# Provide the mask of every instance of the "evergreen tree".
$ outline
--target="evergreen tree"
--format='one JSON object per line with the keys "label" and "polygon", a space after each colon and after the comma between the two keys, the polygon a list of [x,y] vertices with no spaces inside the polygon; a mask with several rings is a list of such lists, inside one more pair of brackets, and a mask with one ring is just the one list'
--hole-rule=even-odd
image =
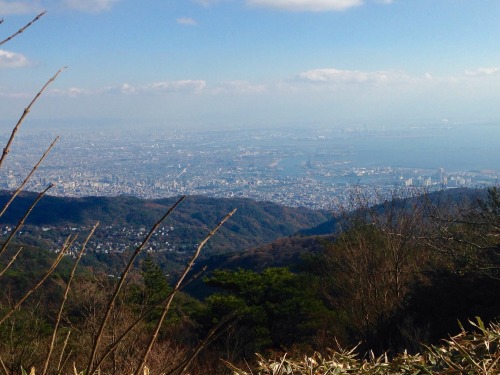
{"label": "evergreen tree", "polygon": [[141,271],[144,281],[144,289],[143,302],[147,304],[157,304],[166,298],[171,290],[170,286],[169,286],[160,266],[148,255],[142,263]]}

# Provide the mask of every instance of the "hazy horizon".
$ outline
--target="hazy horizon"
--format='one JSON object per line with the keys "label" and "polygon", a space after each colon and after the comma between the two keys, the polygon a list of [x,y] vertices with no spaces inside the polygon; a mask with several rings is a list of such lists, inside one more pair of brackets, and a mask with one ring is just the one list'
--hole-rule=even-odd
{"label": "hazy horizon", "polygon": [[496,38],[500,33],[500,2],[491,0],[478,2],[443,0],[402,1],[398,0],[199,0],[173,2],[151,1],[140,3],[129,0],[0,0],[1,39],[12,34],[45,8],[48,13],[18,37],[0,47],[0,109],[4,122],[16,121],[31,98],[61,66],[69,66],[34,107],[29,119],[34,122],[66,122],[66,126],[88,123],[95,126],[157,124],[162,127],[207,129],[228,127],[337,126],[417,126],[446,119],[453,123],[499,122],[500,58]]}

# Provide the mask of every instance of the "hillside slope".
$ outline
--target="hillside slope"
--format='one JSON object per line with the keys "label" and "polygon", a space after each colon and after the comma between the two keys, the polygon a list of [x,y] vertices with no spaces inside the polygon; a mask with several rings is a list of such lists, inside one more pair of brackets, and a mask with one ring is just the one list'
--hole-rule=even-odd
{"label": "hillside slope", "polygon": [[[280,238],[292,235],[303,229],[313,227],[330,219],[328,213],[304,208],[291,208],[268,202],[258,202],[248,199],[221,199],[198,196],[190,196],[178,207],[164,224],[176,228],[169,236],[170,242],[181,243],[188,248],[202,240],[207,234],[227,213],[236,208],[237,212],[210,243],[208,248],[218,253],[231,251],[241,251],[268,243]],[[25,224],[33,226],[78,227],[87,227],[99,220],[102,228],[141,227],[148,229],[175,203],[176,198],[168,198],[156,200],[145,200],[127,196],[109,197],[62,198],[49,196],[43,198],[35,208]],[[34,193],[22,193],[0,220],[0,225],[15,225],[35,198]],[[4,191],[0,193],[0,207],[6,202],[11,193]]]}

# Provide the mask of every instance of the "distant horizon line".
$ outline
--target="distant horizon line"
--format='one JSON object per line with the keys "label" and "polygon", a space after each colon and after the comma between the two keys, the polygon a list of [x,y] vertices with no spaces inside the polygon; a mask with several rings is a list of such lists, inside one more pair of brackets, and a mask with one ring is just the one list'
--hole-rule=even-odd
{"label": "distant horizon line", "polygon": [[[32,118],[23,125],[23,130],[38,130],[42,128],[46,130],[79,130],[99,128],[103,131],[110,130],[135,130],[139,131],[152,130],[169,130],[181,132],[204,131],[208,132],[213,131],[262,130],[324,130],[343,130],[351,128],[360,129],[403,129],[460,126],[500,126],[500,120],[458,120],[442,118],[410,119],[399,121],[372,121],[352,120],[312,121],[299,121],[264,123],[257,121],[253,123],[232,124],[214,121],[203,123],[195,121],[188,121],[142,120],[137,120],[114,118],[66,118],[54,119]],[[11,131],[18,119],[2,119],[0,125],[6,133]]]}

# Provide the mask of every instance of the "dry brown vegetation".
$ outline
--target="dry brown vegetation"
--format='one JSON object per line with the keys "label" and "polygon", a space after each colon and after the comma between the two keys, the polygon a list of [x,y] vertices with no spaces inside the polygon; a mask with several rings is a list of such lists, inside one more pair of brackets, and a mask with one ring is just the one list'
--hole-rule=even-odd
{"label": "dry brown vegetation", "polygon": [[[24,291],[16,290],[15,295],[6,294],[0,305],[0,328],[3,336],[0,346],[0,368],[6,375],[24,373],[23,366],[42,374],[82,373],[88,374],[103,373],[115,374],[152,372],[157,373],[185,373],[193,362],[193,358],[201,350],[194,350],[192,345],[181,345],[172,336],[182,336],[182,320],[175,328],[165,328],[164,324],[171,309],[174,298],[189,281],[188,276],[203,247],[218,230],[237,210],[230,211],[201,241],[177,282],[164,299],[150,306],[146,305],[127,303],[135,284],[129,280],[137,259],[156,230],[185,198],[184,195],[154,224],[139,246],[134,251],[119,278],[111,279],[105,275],[81,274],[75,277],[77,266],[98,223],[91,230],[78,253],[69,274],[65,276],[53,276],[56,270],[78,236],[69,236],[53,261],[44,273],[29,281],[31,285]],[[23,247],[13,252],[9,246],[14,247],[13,238],[22,228],[28,216],[52,185],[48,185],[35,199],[1,247],[0,256],[11,255],[0,273],[0,277],[8,277],[9,271],[18,259]],[[14,127],[1,156],[0,168],[9,153],[17,133],[37,100],[61,72],[63,68],[49,79],[25,109]],[[0,217],[4,214],[55,144],[57,137],[0,212]],[[44,299],[46,291],[41,287],[46,285],[50,279],[60,287],[48,295],[52,298],[60,294],[60,301],[49,301]],[[40,14],[14,34],[1,41],[0,45],[8,42],[25,31],[43,16],[45,12]],[[161,312],[157,318],[151,321],[151,313],[158,308]]]}
{"label": "dry brown vegetation", "polygon": [[477,323],[473,323],[477,330],[472,333],[468,333],[464,330],[459,334],[443,341],[443,345],[427,347],[422,354],[411,355],[404,353],[390,360],[384,355],[376,357],[372,354],[362,359],[356,352],[356,348],[348,350],[332,350],[325,354],[315,353],[311,356],[297,357],[292,355],[289,359],[286,355],[276,359],[268,359],[258,354],[258,364],[256,369],[240,369],[227,362],[234,375],[294,375],[318,374],[316,375],[337,374],[410,374],[414,375],[427,374],[473,374],[492,375],[500,373],[500,325],[495,324],[485,327],[481,320],[477,318]]}

